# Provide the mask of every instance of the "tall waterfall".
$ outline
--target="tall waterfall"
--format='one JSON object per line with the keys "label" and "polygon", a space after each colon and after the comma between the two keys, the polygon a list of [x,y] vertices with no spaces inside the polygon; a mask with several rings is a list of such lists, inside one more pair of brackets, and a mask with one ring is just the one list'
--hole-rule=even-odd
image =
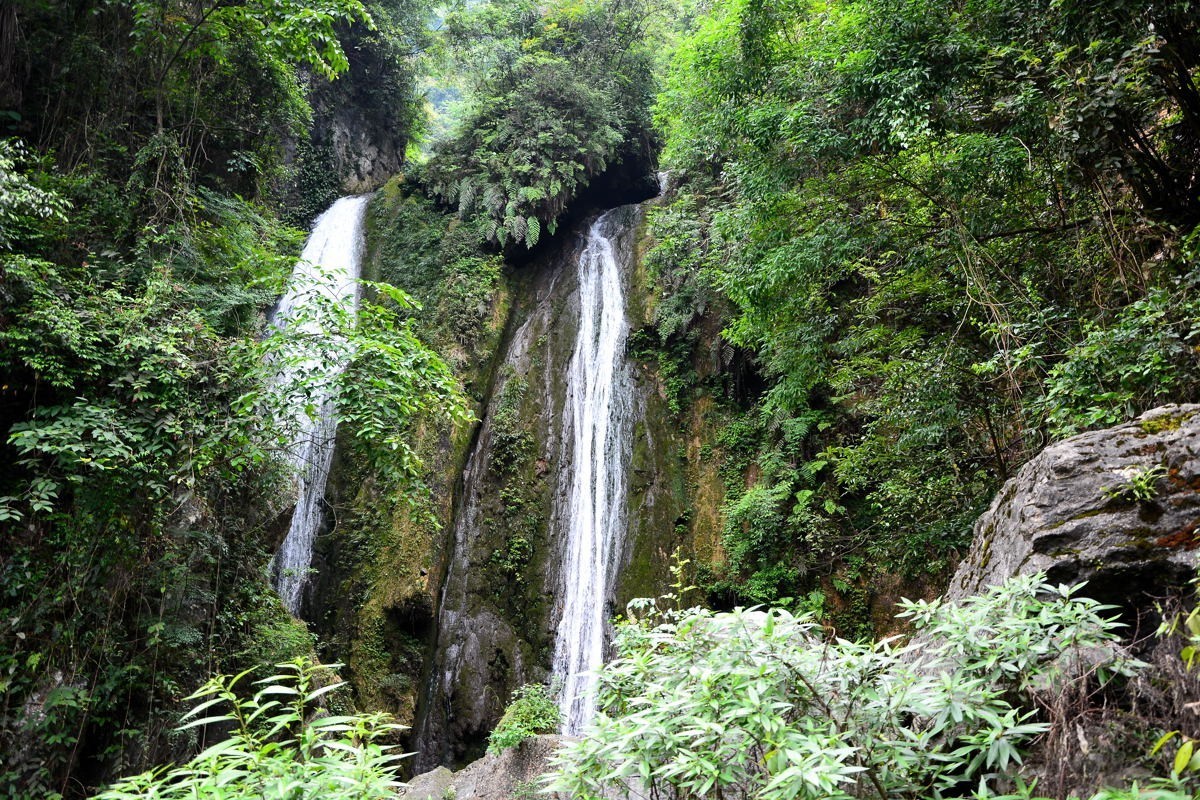
{"label": "tall waterfall", "polygon": [[[642,530],[642,517],[674,520],[679,513],[657,514],[654,494],[627,488],[634,448],[635,423],[644,410],[648,388],[639,385],[624,352],[628,329],[626,285],[633,270],[634,240],[641,209],[623,205],[553,247],[522,274],[479,426],[455,491],[452,537],[446,542],[433,647],[416,726],[418,772],[443,764],[461,764],[478,756],[516,686],[545,679],[550,666],[560,685],[566,732],[578,731],[593,715],[595,684],[590,672],[601,665],[626,542]],[[535,556],[514,570],[498,561],[513,540],[528,545]]]}
{"label": "tall waterfall", "polygon": [[556,534],[565,537],[561,592],[562,614],[555,644],[552,673],[563,684],[560,702],[564,734],[577,735],[594,714],[596,681],[593,671],[603,664],[609,601],[620,556],[626,519],[626,468],[629,460],[634,407],[632,377],[624,352],[628,329],[622,272],[614,250],[614,215],[610,211],[599,218],[589,229],[586,246],[578,260],[579,324],[577,337],[566,378],[566,401],[563,413],[563,460],[571,466],[561,475],[566,488],[557,514]]}
{"label": "tall waterfall", "polygon": [[321,506],[333,456],[336,421],[334,414],[334,380],[345,368],[351,354],[347,347],[330,347],[322,323],[332,301],[353,313],[357,307],[357,289],[363,245],[363,221],[369,196],[340,198],[318,218],[271,323],[276,326],[314,335],[313,343],[305,345],[306,335],[299,338],[294,348],[287,351],[277,377],[277,388],[289,395],[288,429],[290,444],[287,454],[298,479],[298,497],[288,533],[270,565],[275,587],[288,611],[298,616],[312,558],[313,546],[322,519]]}

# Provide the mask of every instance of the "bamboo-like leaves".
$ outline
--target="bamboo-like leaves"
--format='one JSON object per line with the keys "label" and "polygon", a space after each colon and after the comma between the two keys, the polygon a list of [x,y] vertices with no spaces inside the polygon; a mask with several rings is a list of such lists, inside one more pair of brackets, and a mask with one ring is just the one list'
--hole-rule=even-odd
{"label": "bamboo-like leaves", "polygon": [[[240,687],[247,674],[212,679],[193,694],[192,699],[207,698],[182,717],[180,731],[214,726],[229,733],[200,752],[186,764],[173,768],[159,768],[124,780],[99,795],[97,800],[131,800],[135,798],[162,800],[193,800],[198,797],[253,800],[260,798],[299,800],[385,800],[400,786],[393,774],[397,761],[405,756],[381,742],[403,728],[381,714],[316,716],[321,699],[346,685],[343,681],[328,681],[325,674],[340,665],[322,666],[301,659],[276,665],[277,673],[252,683],[259,689],[247,699]],[[227,713],[201,716],[214,708],[227,708]]]}

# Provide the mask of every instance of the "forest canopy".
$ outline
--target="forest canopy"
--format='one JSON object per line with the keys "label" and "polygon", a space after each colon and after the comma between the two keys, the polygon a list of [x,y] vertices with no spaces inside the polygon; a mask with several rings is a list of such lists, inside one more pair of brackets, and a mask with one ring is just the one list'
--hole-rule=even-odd
{"label": "forest canopy", "polygon": [[812,3],[739,0],[701,5],[667,67],[653,113],[664,140],[661,163],[678,176],[670,204],[653,214],[651,264],[672,292],[656,310],[657,359],[686,394],[700,379],[690,365],[702,325],[699,309],[724,302],[725,336],[749,357],[766,382],[753,402],[736,409],[724,436],[726,452],[761,475],[750,488],[727,479],[725,573],[710,575],[709,588],[755,602],[804,594],[808,570],[926,572],[967,542],[970,521],[1002,480],[1050,439],[1124,420],[1163,401],[1195,399],[1200,380],[1196,261],[1200,244],[1199,30],[1192,3],[976,3],[865,1]]}

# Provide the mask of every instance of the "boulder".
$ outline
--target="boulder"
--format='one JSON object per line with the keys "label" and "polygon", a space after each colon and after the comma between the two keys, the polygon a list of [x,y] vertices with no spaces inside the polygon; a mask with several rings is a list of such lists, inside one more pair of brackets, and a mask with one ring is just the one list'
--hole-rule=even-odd
{"label": "boulder", "polygon": [[563,795],[542,793],[542,776],[549,771],[549,761],[565,738],[557,735],[542,735],[529,738],[516,747],[507,749],[498,754],[488,754],[455,773],[442,766],[413,778],[398,796],[403,800],[544,800],[566,799]]}
{"label": "boulder", "polygon": [[956,601],[1017,575],[1043,571],[1051,584],[1088,582],[1079,593],[1120,608],[1131,652],[1146,664],[1133,679],[1099,690],[1087,652],[1079,654],[1078,679],[1043,688],[1038,698],[1042,719],[1051,725],[1025,760],[1022,775],[1037,780],[1038,793],[1053,797],[1089,797],[1103,786],[1126,786],[1168,773],[1171,746],[1155,762],[1147,756],[1150,744],[1164,730],[1196,731],[1200,694],[1198,673],[1185,669],[1178,655],[1183,641],[1155,636],[1161,605],[1177,610],[1189,602],[1200,553],[1200,405],[1174,405],[1151,410],[1129,424],[1079,435],[1047,447],[1005,484],[986,513],[976,521],[974,542],[951,582],[946,598]]}
{"label": "boulder", "polygon": [[1015,575],[1044,571],[1051,583],[1089,583],[1083,593],[1136,613],[1144,598],[1179,592],[1195,574],[1200,556],[1200,405],[1171,405],[1150,411],[1128,424],[1078,435],[1052,445],[1021,468],[1002,488],[986,513],[976,521],[973,544],[952,580],[946,596],[953,601],[976,594]]}

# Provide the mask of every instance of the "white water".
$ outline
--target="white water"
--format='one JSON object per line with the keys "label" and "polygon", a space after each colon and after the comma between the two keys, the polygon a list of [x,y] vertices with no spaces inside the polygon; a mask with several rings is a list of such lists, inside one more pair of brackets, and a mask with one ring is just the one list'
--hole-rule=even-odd
{"label": "white water", "polygon": [[568,371],[564,420],[564,463],[571,465],[562,478],[567,484],[563,503],[556,515],[560,532],[566,538],[562,579],[563,612],[555,644],[553,675],[563,685],[559,703],[563,715],[562,732],[576,736],[595,714],[596,669],[603,664],[608,620],[606,611],[615,577],[625,527],[626,469],[629,457],[633,411],[632,376],[624,355],[628,326],[620,265],[614,253],[612,237],[615,224],[611,212],[600,217],[589,230],[586,246],[578,261],[579,305],[579,331]]}
{"label": "white water", "polygon": [[303,334],[294,348],[285,353],[275,386],[288,396],[289,460],[296,474],[298,497],[288,533],[272,561],[271,570],[276,590],[292,615],[299,615],[303,590],[308,579],[315,539],[322,519],[321,505],[333,457],[336,422],[334,415],[334,379],[345,369],[352,352],[346,347],[340,347],[324,333],[331,300],[352,315],[357,308],[357,282],[360,274],[364,215],[369,196],[339,198],[316,222],[271,323]]}

